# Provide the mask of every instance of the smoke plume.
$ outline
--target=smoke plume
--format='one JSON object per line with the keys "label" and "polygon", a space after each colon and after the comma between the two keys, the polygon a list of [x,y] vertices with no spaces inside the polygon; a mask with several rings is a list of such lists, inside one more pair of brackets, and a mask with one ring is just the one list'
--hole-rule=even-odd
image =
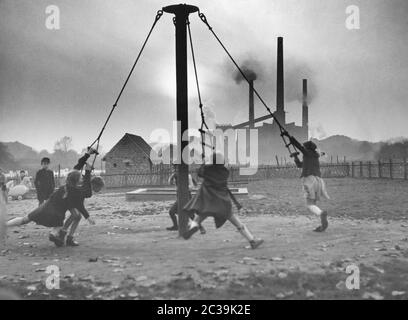
{"label": "smoke plume", "polygon": [[[310,103],[315,99],[317,93],[317,89],[314,81],[315,75],[313,71],[306,62],[294,57],[284,57],[284,95],[286,103],[297,101],[301,103],[303,98],[302,85],[302,79],[308,79],[308,91],[307,102]],[[268,88],[268,94],[272,94],[276,96],[276,82],[277,72],[276,57],[272,54],[270,62],[264,58],[262,62],[257,59],[250,57],[244,60],[240,67],[248,79],[249,80],[256,80],[256,88]],[[225,71],[231,75],[236,84],[240,84],[244,79],[241,73],[232,65],[230,61],[225,61]],[[258,89],[261,95],[265,97],[266,91],[264,94]]]}
{"label": "smoke plume", "polygon": [[[253,80],[251,81],[257,80],[262,73],[262,67],[260,63],[254,59],[251,58],[244,61],[242,65],[240,67],[243,72],[248,80]],[[238,84],[245,79],[242,75],[239,71],[239,70],[235,69],[235,73],[234,71],[233,76],[234,81]]]}

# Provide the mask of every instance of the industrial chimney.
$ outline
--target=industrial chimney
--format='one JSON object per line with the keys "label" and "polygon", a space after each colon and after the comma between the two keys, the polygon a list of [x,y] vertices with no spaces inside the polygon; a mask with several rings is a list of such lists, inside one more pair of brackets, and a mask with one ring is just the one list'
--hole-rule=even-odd
{"label": "industrial chimney", "polygon": [[276,104],[277,111],[276,112],[276,116],[279,122],[283,125],[286,123],[284,107],[284,76],[283,53],[283,38],[278,36],[277,47],[277,73]]}
{"label": "industrial chimney", "polygon": [[308,111],[307,92],[307,79],[303,79],[303,90],[302,109],[302,126],[306,136],[306,140],[308,140]]}
{"label": "industrial chimney", "polygon": [[255,124],[254,119],[255,119],[254,114],[254,80],[250,79],[249,82],[249,128],[251,129],[255,128]]}

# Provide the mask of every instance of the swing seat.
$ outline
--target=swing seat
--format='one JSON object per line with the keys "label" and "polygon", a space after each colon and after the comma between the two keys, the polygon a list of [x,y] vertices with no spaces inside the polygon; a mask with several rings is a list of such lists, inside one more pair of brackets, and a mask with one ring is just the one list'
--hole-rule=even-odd
{"label": "swing seat", "polygon": [[[174,201],[177,196],[177,192],[176,188],[167,188],[160,187],[156,188],[140,188],[136,190],[126,193],[126,201]],[[248,192],[247,188],[230,188],[233,195],[238,198],[248,196]],[[195,195],[198,189],[196,188],[191,190],[191,194]]]}

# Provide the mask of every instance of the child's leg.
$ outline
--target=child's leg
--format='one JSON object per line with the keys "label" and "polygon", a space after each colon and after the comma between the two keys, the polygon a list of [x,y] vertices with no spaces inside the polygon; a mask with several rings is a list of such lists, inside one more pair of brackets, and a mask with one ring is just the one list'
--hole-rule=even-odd
{"label": "child's leg", "polygon": [[232,214],[229,220],[248,241],[253,249],[257,248],[259,245],[263,243],[263,239],[255,239],[254,237],[248,229],[245,224],[244,225],[236,215]]}
{"label": "child's leg", "polygon": [[166,229],[171,231],[175,230],[178,230],[178,227],[177,216],[176,216],[178,208],[178,205],[177,200],[172,206],[169,211],[169,214],[171,219],[173,223],[173,226]]}
{"label": "child's leg", "polygon": [[314,231],[319,232],[325,231],[326,230],[328,226],[327,213],[326,211],[320,209],[316,204],[316,200],[314,199],[307,199],[306,201],[306,205],[309,211],[314,214],[320,217],[321,221],[321,226],[317,227]]}
{"label": "child's leg", "polygon": [[82,215],[78,212],[79,213],[75,216],[68,234],[68,237],[73,237],[77,228],[78,227],[82,217],[80,216]]}
{"label": "child's leg", "polygon": [[28,216],[24,216],[26,217],[18,217],[10,220],[6,222],[7,227],[13,227],[20,226],[26,224],[28,224],[30,222],[30,218],[29,220]]}
{"label": "child's leg", "polygon": [[71,209],[69,210],[71,214],[70,215],[66,220],[61,230],[62,231],[66,233],[68,233],[67,232],[69,228],[75,220],[75,216],[77,215],[77,211],[75,209]]}
{"label": "child's leg", "polygon": [[308,210],[312,213],[318,216],[320,216],[322,212],[322,211],[316,204],[316,200],[312,199],[306,199],[306,205]]}
{"label": "child's leg", "polygon": [[74,209],[70,209],[71,214],[67,220],[65,221],[64,225],[60,231],[59,234],[59,238],[63,243],[66,235],[67,235],[68,230],[69,228],[69,232],[67,237],[66,244],[68,246],[76,246],[79,244],[73,240],[74,235],[82,217],[81,218],[81,214],[78,210]]}
{"label": "child's leg", "polygon": [[254,239],[253,235],[251,233],[245,225],[240,220],[236,215],[232,214],[229,220],[238,230],[249,242],[253,241]]}

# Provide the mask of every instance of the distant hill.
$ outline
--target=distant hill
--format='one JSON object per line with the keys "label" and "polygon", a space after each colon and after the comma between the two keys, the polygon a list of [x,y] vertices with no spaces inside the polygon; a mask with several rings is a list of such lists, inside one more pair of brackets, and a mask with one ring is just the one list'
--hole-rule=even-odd
{"label": "distant hill", "polygon": [[[50,153],[45,150],[38,152],[31,147],[16,141],[14,142],[0,142],[4,146],[6,147],[6,151],[11,157],[6,164],[0,163],[3,167],[14,171],[23,169],[28,171],[31,176],[40,168],[40,158],[47,157],[51,159],[50,169],[57,171],[59,166],[61,169],[72,168],[77,161],[80,155],[75,150],[68,150],[66,153],[60,150]],[[101,167],[101,160],[103,156],[103,152],[100,149],[101,154],[95,163],[95,168],[100,169]]]}
{"label": "distant hill", "polygon": [[383,142],[372,143],[372,142],[356,140],[346,136],[342,135],[335,135],[321,140],[313,139],[313,140],[318,146],[321,151],[325,152],[327,156],[326,160],[330,161],[330,158],[333,157],[333,161],[337,161],[337,155],[342,162],[345,156],[347,160],[363,160],[361,161],[375,160],[377,154],[381,148],[385,143]]}
{"label": "distant hill", "polygon": [[74,151],[70,150],[66,154],[62,154],[61,151],[56,152],[52,153],[45,151],[38,152],[31,147],[21,143],[17,141],[13,142],[3,142],[2,144],[7,147],[8,154],[11,154],[15,162],[14,166],[10,169],[15,170],[27,170],[31,175],[35,173],[40,167],[40,162],[41,158],[45,157],[49,157],[51,160],[51,164],[50,168],[54,170],[58,169],[58,164],[61,164],[61,168],[70,168],[75,163],[78,158],[78,154]]}
{"label": "distant hill", "polygon": [[17,141],[13,142],[3,142],[3,145],[5,145],[10,153],[13,155],[14,159],[18,161],[20,160],[35,159],[38,157],[38,153],[32,148]]}
{"label": "distant hill", "polygon": [[[338,157],[341,162],[345,156],[347,161],[353,160],[356,161],[364,161],[377,160],[379,157],[384,158],[398,156],[403,152],[398,149],[405,150],[408,144],[397,141],[404,141],[404,138],[398,138],[383,142],[378,142],[374,143],[366,141],[361,141],[342,135],[336,135],[323,139],[313,139],[320,150],[326,153],[326,157],[321,160],[330,162],[331,158],[335,163]],[[77,160],[79,156],[75,151],[71,150],[65,153],[59,151],[51,153],[44,151],[38,152],[29,146],[17,142],[3,142],[2,145],[6,146],[6,151],[10,154],[12,159],[7,167],[12,166],[14,170],[23,169],[27,170],[31,173],[35,172],[40,166],[40,159],[46,156],[51,159],[51,168],[56,170],[60,164],[62,168],[71,168]],[[97,167],[100,168],[100,157],[97,163]],[[408,154],[404,154],[407,158]]]}

